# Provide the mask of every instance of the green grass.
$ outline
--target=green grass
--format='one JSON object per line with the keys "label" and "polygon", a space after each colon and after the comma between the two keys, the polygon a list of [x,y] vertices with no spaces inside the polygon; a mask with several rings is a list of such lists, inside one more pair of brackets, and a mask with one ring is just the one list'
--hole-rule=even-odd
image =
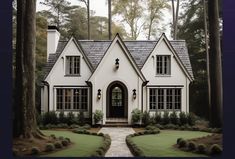
{"label": "green grass", "polygon": [[174,144],[176,144],[176,140],[181,137],[185,139],[189,139],[194,138],[205,136],[210,134],[210,133],[195,131],[185,131],[167,130],[161,130],[161,133],[156,135],[149,135],[137,136],[132,138],[133,142],[142,150],[145,156],[152,157],[204,157],[202,156],[207,157],[204,155],[182,151],[178,149],[173,147]]}
{"label": "green grass", "polygon": [[54,135],[57,137],[61,136],[70,138],[71,142],[73,142],[73,144],[68,148],[60,151],[49,153],[51,154],[44,155],[42,156],[51,157],[88,157],[92,155],[103,142],[103,137],[90,135],[81,134],[77,134],[72,132],[66,131],[59,131],[43,130],[42,132],[46,135],[56,134]]}

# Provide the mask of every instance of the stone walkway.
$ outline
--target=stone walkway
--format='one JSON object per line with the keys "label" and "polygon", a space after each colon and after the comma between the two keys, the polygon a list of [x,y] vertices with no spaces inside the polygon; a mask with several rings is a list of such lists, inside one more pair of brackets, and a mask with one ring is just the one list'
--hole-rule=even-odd
{"label": "stone walkway", "polygon": [[98,132],[101,132],[105,134],[109,134],[111,138],[111,145],[108,151],[106,152],[105,157],[133,157],[133,156],[126,144],[125,139],[127,135],[134,133],[134,130],[132,128],[114,127],[104,127]]}

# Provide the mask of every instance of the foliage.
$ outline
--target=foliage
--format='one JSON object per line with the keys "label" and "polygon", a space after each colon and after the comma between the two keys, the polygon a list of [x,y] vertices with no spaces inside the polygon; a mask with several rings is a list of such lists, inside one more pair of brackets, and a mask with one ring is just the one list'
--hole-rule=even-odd
{"label": "foliage", "polygon": [[77,114],[77,120],[80,125],[84,125],[85,124],[85,120],[84,111],[79,111],[79,114]]}
{"label": "foliage", "polygon": [[59,122],[60,123],[66,123],[67,122],[66,117],[63,111],[62,110],[59,114],[59,120],[58,118]]}
{"label": "foliage", "polygon": [[94,115],[94,120],[95,124],[96,124],[101,121],[103,120],[103,112],[100,110],[95,110]]}
{"label": "foliage", "polygon": [[[114,15],[118,15],[122,17],[122,22],[124,22],[130,27],[131,33],[130,37],[132,40],[136,40],[139,35],[144,24],[140,20],[141,17],[143,12],[143,8],[139,0],[114,0],[116,1],[112,1],[113,11],[112,9],[112,14]],[[142,27],[138,27],[139,24]]]}
{"label": "foliage", "polygon": [[200,153],[204,154],[206,151],[206,145],[204,144],[199,144],[197,148],[197,151]]}
{"label": "foliage", "polygon": [[66,120],[68,125],[73,125],[71,124],[76,123],[76,119],[74,113],[73,112],[69,112],[67,115],[67,116]]}
{"label": "foliage", "polygon": [[155,116],[155,120],[157,124],[161,124],[162,123],[162,119],[161,114],[162,113],[156,112]]}
{"label": "foliage", "polygon": [[40,153],[40,149],[37,147],[32,147],[31,150],[31,155],[38,155]]}
{"label": "foliage", "polygon": [[133,115],[131,117],[132,123],[136,123],[140,121],[142,117],[142,113],[141,112],[137,107],[136,109],[132,110],[131,114]]}
{"label": "foliage", "polygon": [[182,138],[178,138],[177,140],[177,144],[179,144],[180,141],[184,139]]}
{"label": "foliage", "polygon": [[197,146],[195,142],[191,141],[188,143],[188,149],[192,151],[196,150]]}
{"label": "foliage", "polygon": [[50,152],[54,150],[55,148],[53,144],[51,143],[47,143],[45,147],[45,151],[48,152]]}
{"label": "foliage", "polygon": [[221,146],[218,145],[218,144],[215,144],[211,145],[211,146],[209,150],[210,155],[220,155],[222,153],[222,149]]}
{"label": "foliage", "polygon": [[64,146],[68,146],[69,144],[68,140],[65,139],[61,141],[62,145]]}
{"label": "foliage", "polygon": [[209,112],[208,104],[207,78],[206,63],[205,40],[203,16],[203,4],[201,0],[183,0],[181,7],[185,11],[180,15],[179,19],[178,28],[178,35],[179,39],[184,39],[187,43],[188,50],[195,80],[190,86],[190,110],[196,114],[204,117],[208,118]]}
{"label": "foliage", "polygon": [[57,116],[55,111],[50,111],[45,113],[44,112],[42,119],[44,121],[42,121],[44,125],[51,124],[57,124],[58,122]]}
{"label": "foliage", "polygon": [[173,111],[170,115],[170,122],[173,124],[177,125],[178,123],[178,117],[175,111]]}
{"label": "foliage", "polygon": [[187,121],[190,126],[196,125],[195,124],[196,118],[194,114],[192,113],[188,113],[187,116]]}
{"label": "foliage", "polygon": [[181,112],[180,111],[179,116],[180,125],[184,125],[187,124],[187,117],[185,113],[186,112]]}
{"label": "foliage", "polygon": [[59,149],[62,148],[62,144],[61,141],[58,141],[54,143],[55,148]]}
{"label": "foliage", "polygon": [[142,116],[142,124],[146,126],[146,125],[150,124],[150,113],[146,111],[145,110]]}
{"label": "foliage", "polygon": [[163,115],[162,121],[163,125],[164,123],[165,125],[170,123],[169,112],[165,111]]}
{"label": "foliage", "polygon": [[180,148],[188,146],[187,145],[187,141],[183,139],[181,140],[180,140],[178,145],[179,145]]}

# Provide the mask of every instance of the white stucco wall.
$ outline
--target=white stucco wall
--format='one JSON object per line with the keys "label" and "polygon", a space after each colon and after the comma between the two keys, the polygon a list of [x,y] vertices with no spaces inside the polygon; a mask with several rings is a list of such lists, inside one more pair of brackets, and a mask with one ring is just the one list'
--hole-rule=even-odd
{"label": "white stucco wall", "polygon": [[[189,100],[188,95],[189,89],[188,87],[190,82],[186,74],[185,74],[175,58],[172,52],[169,48],[164,40],[161,40],[151,54],[144,65],[141,70],[145,77],[149,82],[147,85],[152,87],[157,86],[172,86],[172,87],[173,88],[177,88],[175,86],[179,86],[178,88],[182,88],[182,100],[181,98],[182,103],[181,107],[181,111],[188,112],[189,112]],[[169,75],[156,75],[156,55],[170,55],[171,57],[171,74]],[[145,110],[149,110],[149,97],[148,99],[149,93],[149,88],[151,87],[147,87],[147,97],[145,94],[145,99],[144,100],[146,104],[145,105]],[[172,88],[171,87],[167,87],[168,88]],[[161,88],[167,88],[163,87]]]}
{"label": "white stucco wall", "polygon": [[[72,87],[87,86],[86,82],[89,77],[90,77],[92,72],[91,71],[84,59],[83,55],[82,54],[78,49],[76,45],[72,39],[71,39],[65,47],[63,52],[58,59],[53,68],[45,80],[46,81],[49,83],[50,87],[49,94],[50,92],[49,99],[50,99],[49,108],[50,111],[55,110],[56,110],[56,87],[58,87],[62,86],[65,88],[66,86],[72,88]],[[66,56],[80,56],[80,75],[78,76],[67,76],[65,73],[65,62]]]}
{"label": "white stucco wall", "polygon": [[[123,83],[127,87],[128,91],[128,121],[130,124],[131,120],[131,111],[136,108],[142,109],[141,108],[141,87],[142,81],[134,69],[124,52],[121,48],[118,43],[115,43],[112,47],[111,46],[101,62],[89,81],[93,82],[93,112],[97,109],[103,111],[104,115],[104,122],[103,120],[104,124],[106,120],[106,92],[109,85],[110,84],[115,81],[119,81]],[[101,89],[101,99],[97,101],[97,95],[98,89]],[[116,71],[115,65],[115,61],[118,57],[119,61],[119,67]],[[137,98],[133,100],[133,89],[136,89]]]}

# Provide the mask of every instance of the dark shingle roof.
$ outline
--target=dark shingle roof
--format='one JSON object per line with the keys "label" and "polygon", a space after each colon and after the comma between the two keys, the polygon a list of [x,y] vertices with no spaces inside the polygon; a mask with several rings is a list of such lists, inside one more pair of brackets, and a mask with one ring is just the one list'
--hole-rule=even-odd
{"label": "dark shingle roof", "polygon": [[[82,40],[78,40],[84,52],[91,64],[92,64],[93,68],[96,68],[112,41],[102,41]],[[140,69],[143,67],[144,63],[149,55],[153,50],[157,42],[158,41],[140,41],[136,40],[138,41],[124,41],[125,44],[130,53],[134,59],[137,65]],[[187,48],[186,43],[184,40],[172,40],[174,41],[170,41],[171,45],[172,45],[183,64],[186,69],[189,73],[192,78],[193,78],[193,74],[189,57]],[[57,59],[67,43],[67,41],[60,41],[58,45],[57,50],[55,54],[50,54],[48,64],[47,62],[46,68],[46,72],[45,79],[48,74],[52,68]]]}

